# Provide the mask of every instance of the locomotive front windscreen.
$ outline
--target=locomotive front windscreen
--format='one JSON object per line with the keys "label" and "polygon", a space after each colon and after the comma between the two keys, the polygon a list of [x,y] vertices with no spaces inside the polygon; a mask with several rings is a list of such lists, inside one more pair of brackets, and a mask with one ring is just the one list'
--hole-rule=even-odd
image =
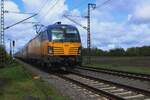
{"label": "locomotive front windscreen", "polygon": [[80,42],[80,39],[78,30],[74,28],[55,28],[51,29],[51,40],[54,42]]}

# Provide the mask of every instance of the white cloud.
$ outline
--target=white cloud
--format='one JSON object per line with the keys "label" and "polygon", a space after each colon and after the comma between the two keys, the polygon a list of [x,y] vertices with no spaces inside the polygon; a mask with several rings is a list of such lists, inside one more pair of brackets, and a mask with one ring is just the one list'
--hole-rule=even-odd
{"label": "white cloud", "polygon": [[134,4],[132,4],[132,9],[128,9],[130,10],[128,19],[130,23],[139,24],[143,24],[147,23],[145,24],[150,23],[150,16],[149,12],[150,8],[150,0],[133,0],[134,2]]}
{"label": "white cloud", "polygon": [[136,8],[130,20],[134,22],[135,23],[140,23],[138,24],[143,23],[150,23],[150,12],[149,14],[150,8],[150,3],[146,4],[144,4],[137,7]]}
{"label": "white cloud", "polygon": [[[108,4],[107,5],[100,8],[95,11],[93,11],[92,16],[91,26],[92,33],[91,31],[92,37],[92,45],[106,50],[118,47],[129,48],[127,47],[137,46],[150,45],[150,40],[149,42],[150,35],[150,31],[148,22],[149,20],[149,10],[150,2],[149,4],[148,0],[138,0],[140,1],[134,0],[120,0],[116,1],[113,1]],[[127,22],[132,20],[130,19],[142,22],[142,24],[130,23]],[[105,0],[97,0],[97,5],[101,3],[101,2]],[[141,8],[138,9],[139,5],[143,5],[139,7]],[[133,17],[134,14],[134,19]]]}
{"label": "white cloud", "polygon": [[[26,11],[30,11],[30,12],[34,13],[39,11],[42,6],[43,8],[44,3],[48,0],[22,0],[25,6]],[[49,0],[51,1],[53,0]]]}
{"label": "white cloud", "polygon": [[47,1],[49,2],[45,2],[48,0],[24,0],[23,1],[25,5],[25,7],[27,11],[31,11],[39,13],[38,18],[38,20],[42,23],[47,25],[52,24],[57,21],[60,21],[60,18],[62,21],[62,16],[64,12],[68,10],[68,8],[66,4],[65,5],[65,0],[49,0]]}
{"label": "white cloud", "polygon": [[[9,40],[7,39],[15,40],[16,42],[16,49],[17,51],[19,47],[20,48],[24,46],[35,34],[33,33],[35,33],[32,27],[33,27],[33,26],[29,24],[23,25],[25,24],[19,24],[17,25],[6,30],[5,29],[5,33],[6,39],[5,37],[7,51],[9,47]],[[5,13],[5,27],[9,26],[15,23],[24,19],[25,18],[29,17],[30,15],[19,14],[9,13]],[[12,1],[5,1],[5,10],[16,12],[20,12],[20,10],[17,4],[16,4]],[[33,18],[28,21],[35,21],[35,19]]]}
{"label": "white cloud", "polygon": [[[113,47],[121,47],[125,48],[135,46],[150,45],[150,41],[148,40],[150,37],[150,30],[148,26],[146,25],[138,25],[130,24],[132,25],[127,24],[113,23],[109,22],[111,23],[95,23],[95,25],[93,25],[92,40],[92,45],[96,46],[100,48],[105,49],[107,50],[112,48]],[[109,45],[114,45],[112,46]]]}

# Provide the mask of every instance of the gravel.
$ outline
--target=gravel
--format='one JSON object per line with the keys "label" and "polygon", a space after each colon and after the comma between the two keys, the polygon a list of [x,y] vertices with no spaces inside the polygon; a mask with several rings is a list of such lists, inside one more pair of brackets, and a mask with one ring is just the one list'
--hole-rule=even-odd
{"label": "gravel", "polygon": [[79,69],[81,70],[77,69],[75,70],[83,74],[92,76],[93,77],[102,79],[110,81],[117,83],[120,83],[124,85],[128,85],[133,87],[137,87],[141,89],[150,91],[150,82],[146,81],[137,80],[131,79],[124,77],[112,75],[102,73],[89,71],[85,70],[87,71],[83,70]]}

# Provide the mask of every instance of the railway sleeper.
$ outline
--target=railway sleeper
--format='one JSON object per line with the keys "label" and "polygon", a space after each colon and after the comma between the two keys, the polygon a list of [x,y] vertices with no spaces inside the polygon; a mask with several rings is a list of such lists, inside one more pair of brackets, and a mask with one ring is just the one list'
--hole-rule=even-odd
{"label": "railway sleeper", "polygon": [[[82,76],[79,74],[80,75],[76,74],[78,75],[74,74],[76,75],[69,75],[66,77],[71,78],[74,80],[77,80],[79,82],[84,83],[84,84],[97,89],[105,92],[106,93],[112,94],[116,96],[121,97],[124,99],[131,100],[129,99],[136,100],[141,100],[148,99],[148,97],[146,95],[138,93],[139,92],[133,91],[131,89],[131,91],[125,88],[126,89],[124,89],[119,86],[114,85],[107,83],[103,82],[105,83],[101,83],[100,81],[97,82],[96,79],[91,79],[91,77],[87,78],[89,77]],[[96,82],[95,84],[91,84],[95,81],[96,81]]]}

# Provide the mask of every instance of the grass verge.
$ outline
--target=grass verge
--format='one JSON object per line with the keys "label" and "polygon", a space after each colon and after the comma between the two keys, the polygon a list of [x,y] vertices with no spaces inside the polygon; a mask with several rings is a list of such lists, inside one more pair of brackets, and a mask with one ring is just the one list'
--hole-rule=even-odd
{"label": "grass verge", "polygon": [[110,69],[115,70],[124,71],[138,73],[146,74],[150,74],[150,67],[146,67],[142,66],[144,67],[129,66],[114,66],[111,64],[103,64],[97,63],[94,63],[90,64],[83,64],[83,65],[91,67],[100,68]]}
{"label": "grass verge", "polygon": [[0,100],[24,100],[30,98],[34,98],[34,99],[38,98],[40,100],[46,100],[46,98],[50,98],[50,100],[68,100],[69,98],[64,96],[60,93],[53,87],[48,85],[49,84],[43,81],[39,78],[37,79],[33,79],[31,74],[26,70],[23,67],[23,66],[17,63],[13,63],[13,64],[7,66],[7,67],[0,69]]}

